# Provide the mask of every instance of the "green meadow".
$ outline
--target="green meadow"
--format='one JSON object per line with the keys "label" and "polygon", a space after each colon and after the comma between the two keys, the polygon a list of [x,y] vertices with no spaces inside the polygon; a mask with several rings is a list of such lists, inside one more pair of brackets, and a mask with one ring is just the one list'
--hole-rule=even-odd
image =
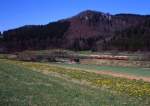
{"label": "green meadow", "polygon": [[71,69],[55,66],[51,64],[44,63],[28,62],[13,61],[2,59],[0,61],[0,105],[3,106],[150,106],[150,83],[145,82],[141,81],[137,81],[120,78],[113,77],[104,75],[98,75],[95,73],[82,70],[75,69]]}

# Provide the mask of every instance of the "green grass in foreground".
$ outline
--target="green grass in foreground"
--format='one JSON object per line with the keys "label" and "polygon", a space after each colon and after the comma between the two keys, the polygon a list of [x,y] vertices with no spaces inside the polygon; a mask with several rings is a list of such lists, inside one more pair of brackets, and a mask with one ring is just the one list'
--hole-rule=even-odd
{"label": "green grass in foreground", "polygon": [[[150,106],[149,94],[150,84],[141,81],[132,81],[124,79],[110,77],[108,76],[103,76],[92,73],[81,71],[83,70],[71,70],[63,68],[51,66],[46,64],[39,63],[25,62],[19,62],[4,60],[0,60],[0,106],[31,106],[35,105],[44,106]],[[81,81],[86,81],[91,83],[90,85],[84,84],[74,83],[76,82],[70,79]],[[50,73],[55,72],[61,75],[65,75],[69,77],[63,78],[66,76],[57,77]],[[44,70],[51,72],[43,74]],[[133,93],[133,95],[128,95],[128,93]],[[124,87],[121,90],[120,87]],[[129,91],[125,90],[129,88]]]}

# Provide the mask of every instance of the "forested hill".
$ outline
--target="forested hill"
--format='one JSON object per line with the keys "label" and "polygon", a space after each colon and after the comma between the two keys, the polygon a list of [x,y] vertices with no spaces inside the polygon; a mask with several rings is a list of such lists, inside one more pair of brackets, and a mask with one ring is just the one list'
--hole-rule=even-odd
{"label": "forested hill", "polygon": [[150,16],[148,15],[126,14],[122,14],[112,15],[108,13],[98,12],[96,11],[86,10],[72,17],[47,24],[48,25],[28,25],[18,28],[6,31],[5,31],[0,39],[1,44],[0,48],[3,48],[4,51],[19,51],[31,49],[40,49],[61,48],[75,50],[92,50],[96,51],[105,50],[109,50],[132,51],[150,51]]}

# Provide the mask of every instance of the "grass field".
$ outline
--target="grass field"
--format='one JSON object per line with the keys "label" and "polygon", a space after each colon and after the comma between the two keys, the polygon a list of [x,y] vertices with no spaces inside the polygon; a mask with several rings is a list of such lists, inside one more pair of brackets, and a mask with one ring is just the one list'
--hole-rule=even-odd
{"label": "grass field", "polygon": [[150,106],[150,84],[142,81],[129,80],[121,78],[115,78],[110,76],[100,75],[91,72],[87,72],[83,70],[68,69],[51,65],[44,63],[24,62],[5,60],[0,60],[0,106]]}
{"label": "grass field", "polygon": [[150,68],[141,68],[137,67],[139,68],[132,67],[128,67],[114,66],[104,66],[89,64],[88,65],[84,64],[73,64],[59,63],[54,63],[54,65],[57,65],[65,67],[69,67],[82,69],[94,71],[109,71],[122,73],[126,74],[139,76],[150,77]]}

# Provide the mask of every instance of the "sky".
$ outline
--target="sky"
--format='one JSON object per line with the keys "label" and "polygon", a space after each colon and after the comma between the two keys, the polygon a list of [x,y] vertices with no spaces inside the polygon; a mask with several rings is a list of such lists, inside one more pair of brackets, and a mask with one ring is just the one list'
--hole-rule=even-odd
{"label": "sky", "polygon": [[146,14],[150,14],[150,0],[0,0],[0,30],[1,32],[4,31],[25,25],[39,25],[46,24],[53,21],[58,21],[56,20],[67,18],[75,15],[82,11],[87,10],[94,10],[103,12],[107,12],[112,14],[123,13],[128,13],[141,14],[145,15]]}

